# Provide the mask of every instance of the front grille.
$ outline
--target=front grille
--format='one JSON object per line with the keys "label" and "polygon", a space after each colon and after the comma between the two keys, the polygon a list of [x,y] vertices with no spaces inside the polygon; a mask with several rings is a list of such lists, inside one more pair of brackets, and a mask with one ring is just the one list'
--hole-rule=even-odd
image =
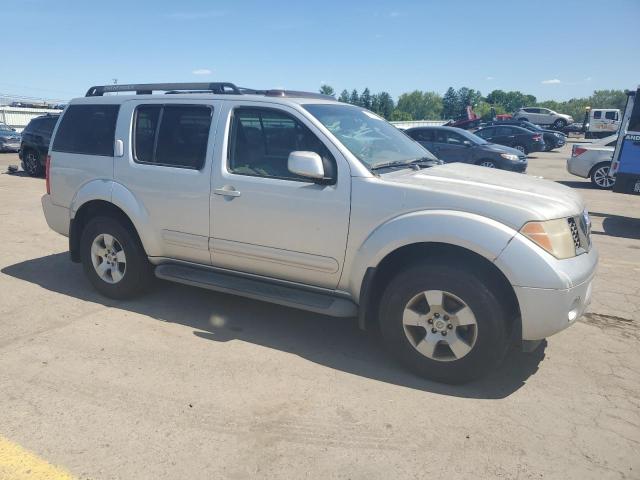
{"label": "front grille", "polygon": [[590,236],[590,223],[585,215],[574,216],[567,219],[570,229],[575,249],[577,254],[583,253],[589,251],[591,243]]}
{"label": "front grille", "polygon": [[577,249],[581,248],[580,233],[579,235],[578,227],[576,223],[575,218],[571,217],[567,219],[571,232],[575,248]]}

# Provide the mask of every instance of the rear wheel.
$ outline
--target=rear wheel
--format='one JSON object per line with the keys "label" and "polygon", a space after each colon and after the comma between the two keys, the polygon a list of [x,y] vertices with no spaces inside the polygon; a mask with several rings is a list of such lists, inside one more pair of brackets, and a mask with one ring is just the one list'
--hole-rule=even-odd
{"label": "rear wheel", "polygon": [[524,154],[526,155],[527,154],[527,150],[525,146],[523,145],[517,144],[519,145],[514,145],[513,149],[514,148],[518,150]]}
{"label": "rear wheel", "polygon": [[44,168],[41,162],[40,155],[36,150],[27,149],[23,156],[23,163],[25,171],[32,177],[42,177],[44,174]]}
{"label": "rear wheel", "polygon": [[610,164],[609,162],[605,162],[598,164],[593,168],[590,176],[592,184],[597,188],[602,189],[608,189],[612,188],[615,182],[615,179],[609,176]]}
{"label": "rear wheel", "polygon": [[129,298],[143,291],[149,284],[152,278],[152,269],[145,252],[136,235],[128,228],[112,217],[97,217],[89,221],[83,230],[80,242],[80,253],[84,271],[88,278],[96,289],[105,296],[116,299],[122,299]]}
{"label": "rear wheel", "polygon": [[460,383],[480,377],[498,365],[504,355],[507,345],[506,314],[490,281],[455,261],[435,260],[422,262],[399,273],[388,283],[381,299],[379,317],[382,335],[387,346],[403,364],[420,376],[447,383]]}

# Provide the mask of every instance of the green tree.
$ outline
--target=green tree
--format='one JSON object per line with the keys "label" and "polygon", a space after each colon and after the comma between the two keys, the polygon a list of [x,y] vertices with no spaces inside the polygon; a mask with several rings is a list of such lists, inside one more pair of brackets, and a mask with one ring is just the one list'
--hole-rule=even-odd
{"label": "green tree", "polygon": [[409,121],[413,120],[413,117],[409,113],[395,109],[390,116],[390,121]]}
{"label": "green tree", "polygon": [[464,114],[466,111],[466,107],[470,105],[473,107],[479,103],[482,98],[481,92],[465,87],[461,87],[457,92],[458,106],[457,111],[454,117]]}
{"label": "green tree", "polygon": [[397,105],[397,110],[408,113],[414,119],[419,120],[440,119],[442,111],[442,97],[435,92],[423,91],[416,90],[410,93],[403,94],[399,97]]}
{"label": "green tree", "polygon": [[350,95],[349,99],[349,103],[353,105],[359,105],[360,103],[360,98],[357,90],[355,89],[353,89]]}
{"label": "green tree", "polygon": [[390,119],[395,107],[393,99],[389,93],[385,91],[383,91],[377,94],[378,102],[378,108],[377,113],[382,116],[386,119]]}
{"label": "green tree", "polygon": [[370,91],[367,87],[366,87],[360,96],[360,104],[363,108],[370,109],[372,104],[372,99]]}
{"label": "green tree", "polygon": [[443,97],[442,104],[443,102],[442,119],[450,119],[456,117],[459,102],[457,94],[453,87],[449,87]]}
{"label": "green tree", "polygon": [[616,108],[624,111],[626,105],[627,97],[626,93],[621,90],[596,90],[589,99],[590,105],[593,108]]}
{"label": "green tree", "polygon": [[345,103],[349,103],[349,93],[345,88],[341,93],[338,99],[341,102]]}
{"label": "green tree", "polygon": [[320,88],[319,93],[331,96],[335,96],[335,92],[333,88],[330,86],[326,84],[322,84]]}

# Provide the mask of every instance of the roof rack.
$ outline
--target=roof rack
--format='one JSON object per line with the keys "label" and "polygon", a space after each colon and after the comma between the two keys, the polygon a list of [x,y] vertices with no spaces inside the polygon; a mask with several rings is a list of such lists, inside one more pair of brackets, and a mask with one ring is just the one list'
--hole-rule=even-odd
{"label": "roof rack", "polygon": [[239,87],[230,82],[200,83],[168,83],[146,84],[123,84],[96,86],[92,86],[86,93],[85,97],[102,96],[106,93],[125,92],[134,92],[138,95],[151,95],[155,91],[162,91],[168,94],[201,93],[226,94],[239,95],[245,94],[262,95],[269,97],[311,98],[327,100],[336,100],[332,96],[311,92],[277,89],[266,89],[262,90]]}
{"label": "roof rack", "polygon": [[151,94],[155,91],[162,91],[174,93],[178,93],[182,90],[203,92],[219,94],[241,94],[240,89],[230,82],[217,82],[213,83],[197,82],[195,83],[168,83],[146,84],[131,84],[92,86],[86,93],[85,97],[98,96],[102,96],[106,93],[123,92],[136,92],[137,95],[147,94]]}

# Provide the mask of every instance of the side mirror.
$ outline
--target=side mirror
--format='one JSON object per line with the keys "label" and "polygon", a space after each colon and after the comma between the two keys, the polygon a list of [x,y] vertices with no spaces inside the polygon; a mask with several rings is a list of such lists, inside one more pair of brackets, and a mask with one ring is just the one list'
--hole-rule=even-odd
{"label": "side mirror", "polygon": [[300,176],[317,180],[323,179],[325,175],[323,163],[321,158],[317,153],[308,151],[294,151],[289,154],[288,161],[288,170],[292,173]]}
{"label": "side mirror", "polygon": [[468,140],[464,140],[463,143],[465,146],[466,147],[468,148],[472,146],[472,142]]}

